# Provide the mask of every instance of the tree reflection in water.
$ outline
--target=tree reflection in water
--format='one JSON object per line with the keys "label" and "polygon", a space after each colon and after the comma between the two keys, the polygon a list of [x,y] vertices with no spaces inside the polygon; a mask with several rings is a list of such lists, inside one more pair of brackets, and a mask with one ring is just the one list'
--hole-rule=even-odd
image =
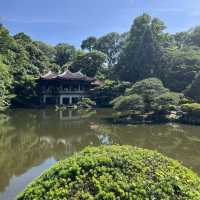
{"label": "tree reflection in water", "polygon": [[[1,172],[0,177],[0,200],[2,193],[5,197],[8,190],[12,191],[13,186],[12,179],[13,175],[19,178],[18,184],[22,184],[22,188],[25,186],[23,181],[20,182],[22,175],[26,173],[31,173],[32,167],[36,170],[42,167],[44,162],[49,159],[58,160],[65,158],[73,153],[78,151],[89,145],[112,144],[127,144],[156,150],[166,155],[181,161],[186,165],[192,168],[200,174],[200,127],[196,126],[189,126],[173,124],[163,125],[139,125],[135,126],[119,125],[112,125],[102,119],[112,113],[108,110],[98,110],[96,114],[92,113],[88,113],[81,115],[76,112],[71,111],[57,112],[53,110],[20,110],[11,111],[5,115],[0,115],[0,168]],[[36,176],[41,172],[37,171]],[[13,191],[13,197],[16,195]]]}

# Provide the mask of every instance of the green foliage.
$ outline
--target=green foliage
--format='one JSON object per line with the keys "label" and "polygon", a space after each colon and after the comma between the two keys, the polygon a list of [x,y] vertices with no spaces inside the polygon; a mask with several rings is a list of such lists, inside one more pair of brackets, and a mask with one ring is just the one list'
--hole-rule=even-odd
{"label": "green foliage", "polygon": [[119,56],[120,51],[122,47],[122,41],[123,37],[119,34],[114,32],[110,33],[108,33],[108,34],[98,39],[95,46],[95,49],[102,52],[106,55],[107,55],[107,62],[109,66],[113,66],[117,63]]}
{"label": "green foliage", "polygon": [[16,104],[20,106],[26,106],[24,107],[31,105],[29,106],[35,105],[39,101],[37,97],[36,89],[36,80],[33,76],[29,75],[23,75],[20,80],[20,82],[16,82],[15,85],[15,89],[14,87],[15,94],[17,94],[16,98],[14,100],[14,104]]}
{"label": "green foliage", "polygon": [[13,81],[10,82],[10,86],[7,89],[7,94],[14,97],[11,102],[14,106],[28,105],[33,103],[33,102],[37,103],[36,99],[36,79],[42,74],[50,68],[55,68],[53,52],[54,48],[47,45],[41,42],[35,42],[27,35],[23,33],[19,33],[14,36],[10,36],[8,31],[1,25],[0,30],[0,39],[1,47],[0,53],[1,59],[1,63],[7,66],[7,70],[9,74],[9,76],[13,78]]}
{"label": "green foliage", "polygon": [[187,113],[189,116],[194,117],[198,117],[199,119],[200,115],[200,104],[198,103],[190,103],[186,104],[183,104],[182,107],[182,111]]}
{"label": "green foliage", "polygon": [[[29,36],[24,33],[19,33],[14,36],[10,35],[8,30],[0,23],[0,47],[1,65],[6,65],[9,73],[13,78],[6,90],[7,96],[15,94],[11,104],[17,106],[23,104],[28,104],[34,100],[36,96],[36,84],[35,80],[46,71],[51,70],[58,72],[68,68],[75,72],[79,70],[91,77],[95,76],[103,80],[108,79],[135,82],[148,78],[153,77],[159,78],[163,83],[165,87],[174,92],[185,92],[186,95],[196,101],[200,101],[200,96],[198,88],[199,83],[200,63],[200,27],[198,26],[186,32],[177,33],[173,35],[169,33],[164,32],[165,27],[164,23],[157,18],[154,18],[147,14],[135,18],[133,24],[128,32],[121,34],[113,32],[105,35],[99,38],[89,37],[82,42],[81,48],[87,52],[75,49],[75,47],[67,43],[63,43],[59,44],[54,47],[39,41],[33,41]],[[100,105],[108,105],[108,102],[124,93],[118,92],[117,86],[107,85],[97,89],[96,91],[99,96],[99,101],[95,95],[94,100]],[[142,96],[147,104],[154,97],[154,94],[147,95],[151,99],[148,100],[143,93]],[[149,93],[154,93],[158,96],[153,88]],[[134,94],[140,95],[134,91]],[[142,87],[138,90],[142,91]]]}
{"label": "green foliage", "polygon": [[117,98],[112,101],[112,105],[113,103],[114,105],[113,109],[119,111],[139,112],[143,112],[145,108],[145,106],[144,102],[143,97],[136,94],[132,94],[134,95],[126,96],[121,96]]}
{"label": "green foliage", "polygon": [[152,105],[154,100],[159,96],[169,91],[168,89],[164,87],[162,81],[156,78],[149,78],[141,81],[136,82],[131,88],[126,91],[126,95],[130,95],[134,94],[141,95],[143,98],[146,106],[145,106],[147,111],[152,109]]}
{"label": "green foliage", "polygon": [[150,100],[155,98],[155,97],[160,95],[168,91],[163,85],[162,81],[156,78],[149,78],[147,79],[146,79],[136,82],[131,88],[126,91],[126,94],[137,94],[142,95],[145,99]]}
{"label": "green foliage", "polygon": [[200,26],[198,26],[194,28],[191,32],[189,36],[189,41],[191,45],[194,45],[200,47]]}
{"label": "green foliage", "polygon": [[50,61],[54,61],[55,56],[56,52],[56,49],[52,46],[43,42],[39,41],[36,41],[34,42],[37,46],[44,54]]}
{"label": "green foliage", "polygon": [[185,103],[187,104],[183,104],[181,107],[182,113],[182,117],[181,115],[180,121],[183,123],[189,124],[200,125],[200,104],[198,103]]}
{"label": "green foliage", "polygon": [[76,53],[75,47],[66,43],[60,43],[62,44],[58,44],[55,48],[56,50],[55,61],[58,65],[62,66],[68,62],[73,61],[74,57],[75,59]]}
{"label": "green foliage", "polygon": [[90,36],[92,37],[89,37],[85,40],[82,41],[81,47],[84,51],[86,49],[90,52],[95,49],[96,43],[97,41],[96,37]]}
{"label": "green foliage", "polygon": [[8,66],[6,66],[6,65],[2,63],[1,58],[0,60],[0,111],[4,110],[8,105],[9,107],[9,103],[12,96],[10,95],[9,90],[11,86],[13,80],[12,77],[9,72]]}
{"label": "green foliage", "polygon": [[135,19],[130,31],[126,40],[125,45],[121,52],[119,56],[119,62],[115,66],[114,70],[115,76],[120,78],[122,80],[127,80],[133,82],[147,78],[152,76],[160,78],[163,82],[165,86],[173,91],[177,92],[181,92],[187,88],[192,82],[196,76],[196,74],[200,72],[199,55],[199,40],[198,36],[200,35],[199,26],[189,32],[183,32],[172,35],[162,32],[165,28],[164,24],[157,18],[153,18],[147,14],[143,14],[145,15],[140,16]]}
{"label": "green foliage", "polygon": [[148,14],[144,14],[136,18],[135,19],[130,31],[129,36],[126,41],[126,44],[124,49],[120,56],[119,62],[116,66],[116,72],[121,80],[131,81],[134,82],[148,77],[153,76],[157,66],[159,66],[161,55],[162,57],[162,48],[163,38],[162,34],[165,27],[163,23],[159,19],[155,18],[151,18]]}
{"label": "green foliage", "polygon": [[172,110],[174,110],[180,105],[181,99],[185,96],[182,94],[171,92],[167,92],[159,96],[154,99],[153,104],[152,106],[155,111],[162,111],[166,112]]}
{"label": "green foliage", "polygon": [[136,82],[131,88],[126,90],[125,95],[126,96],[121,96],[113,100],[112,103],[114,105],[113,109],[120,111],[131,111],[133,114],[133,111],[138,112],[136,111],[145,112],[167,112],[172,110],[176,110],[176,108],[180,105],[181,101],[184,97],[184,95],[182,94],[171,92],[166,88],[165,88],[160,80],[156,78],[150,78],[140,81]]}
{"label": "green foliage", "polygon": [[14,79],[13,86],[13,93],[17,96],[12,100],[12,104],[16,106],[22,106],[31,104],[35,101],[36,91],[36,80],[40,74],[44,73],[50,66],[50,61],[46,55],[41,51],[36,43],[34,43],[30,37],[23,33],[20,33],[14,36],[15,42],[15,47],[13,50],[14,54],[14,58],[13,59],[9,64],[11,69],[10,71],[13,75]]}
{"label": "green foliage", "polygon": [[200,85],[200,72],[199,74],[193,81],[185,91],[185,95],[189,97],[198,102],[200,102],[200,87],[199,89]]}
{"label": "green foliage", "polygon": [[82,98],[76,105],[78,110],[79,108],[80,110],[83,109],[90,109],[96,106],[96,103],[90,99],[88,98]]}
{"label": "green foliage", "polygon": [[109,73],[112,69],[114,66],[114,65],[118,63],[120,53],[125,42],[127,37],[127,33],[121,34],[115,32],[111,32],[97,39],[98,38],[92,37],[88,37],[85,41],[84,39],[81,45],[81,47],[84,51],[85,49],[91,52],[95,50],[99,51],[105,54],[106,56],[106,64],[109,69],[106,73]]}
{"label": "green foliage", "polygon": [[90,93],[90,95],[91,99],[95,101],[97,105],[97,106],[104,107],[110,106],[110,102],[117,97],[124,94],[125,90],[129,87],[130,87],[130,83],[126,82],[122,82],[109,80],[106,80],[103,85],[93,89]]}
{"label": "green foliage", "polygon": [[125,200],[134,199],[161,199],[166,200],[171,199],[192,200],[196,200],[200,199],[200,178],[190,170],[184,167],[178,162],[168,158],[158,153],[153,151],[136,148],[129,146],[102,146],[100,147],[89,147],[68,159],[59,162],[45,172],[25,189],[25,191],[18,196],[17,200],[50,199],[72,199],[76,200],[80,199],[87,200],[110,200],[121,199]]}
{"label": "green foliage", "polygon": [[95,51],[94,51],[81,55],[77,56],[76,60],[74,61],[70,67],[70,70],[74,71],[78,71],[80,70],[85,74],[90,77],[95,77],[95,76],[100,69],[102,68],[106,58],[104,54],[101,52]]}
{"label": "green foliage", "polygon": [[175,34],[174,37],[175,42],[177,47],[180,49],[182,49],[182,48],[187,46],[189,41],[189,33],[187,32],[179,32]]}
{"label": "green foliage", "polygon": [[166,52],[165,58],[163,63],[160,67],[158,75],[163,81],[166,87],[170,88],[172,91],[181,92],[186,89],[187,86],[191,84],[195,77],[200,71],[200,50],[188,47],[180,50],[178,49],[171,49]]}
{"label": "green foliage", "polygon": [[9,49],[13,47],[13,45],[14,39],[9,35],[9,31],[0,23],[0,54],[5,54],[3,55],[7,54]]}

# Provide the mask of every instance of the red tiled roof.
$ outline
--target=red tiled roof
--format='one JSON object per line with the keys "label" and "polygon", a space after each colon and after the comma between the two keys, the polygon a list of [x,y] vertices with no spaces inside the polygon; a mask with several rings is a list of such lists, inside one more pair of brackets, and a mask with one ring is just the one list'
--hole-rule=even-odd
{"label": "red tiled roof", "polygon": [[57,78],[65,79],[69,79],[73,77],[73,73],[71,71],[67,70],[61,74],[58,75]]}
{"label": "red tiled roof", "polygon": [[64,80],[78,80],[91,81],[95,81],[95,78],[92,78],[85,75],[79,71],[74,73],[73,74],[70,70],[66,70],[66,71],[60,74],[57,74],[50,71],[46,74],[40,77],[42,78],[40,79],[47,80],[61,79]]}

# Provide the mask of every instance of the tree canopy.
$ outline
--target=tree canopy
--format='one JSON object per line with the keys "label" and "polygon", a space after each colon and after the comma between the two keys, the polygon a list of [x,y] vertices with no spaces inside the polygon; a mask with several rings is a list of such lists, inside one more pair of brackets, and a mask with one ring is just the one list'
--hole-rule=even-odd
{"label": "tree canopy", "polygon": [[58,65],[62,66],[68,62],[72,61],[76,55],[75,47],[66,43],[60,43],[62,44],[58,44],[55,48],[56,50],[55,61]]}
{"label": "tree canopy", "polygon": [[122,96],[118,97],[111,102],[114,106],[113,108],[118,111],[128,111],[132,112],[136,111],[145,112],[152,112],[152,111],[156,112],[165,111],[176,110],[176,107],[180,105],[181,99],[185,96],[182,94],[177,93],[173,92],[170,92],[169,89],[165,88],[163,84],[159,79],[155,78],[150,78],[139,81],[134,84],[130,88],[126,90],[125,94]]}
{"label": "tree canopy", "polygon": [[193,99],[198,102],[200,102],[200,72],[188,87],[185,91],[185,93],[184,91],[185,95]]}
{"label": "tree canopy", "polygon": [[71,70],[73,71],[77,71],[81,70],[82,72],[90,77],[94,77],[101,68],[102,68],[106,58],[104,54],[102,52],[94,51],[81,55],[77,56],[76,60],[74,61],[70,67]]}
{"label": "tree canopy", "polygon": [[156,18],[153,18],[147,14],[143,14],[143,15],[136,18],[131,28],[129,33],[129,37],[127,38],[125,47],[119,58],[119,62],[116,66],[116,70],[120,79],[134,82],[154,75],[156,69],[160,62],[160,59],[162,55],[162,45],[163,39],[162,34],[165,27],[163,22]]}
{"label": "tree canopy", "polygon": [[[107,85],[113,93],[115,86],[109,86],[106,84],[110,81],[123,83],[127,81],[133,84],[139,81],[153,77],[161,80],[165,88],[172,92],[183,93],[195,101],[199,101],[198,87],[199,83],[200,63],[200,27],[196,26],[188,31],[172,34],[165,31],[165,24],[160,20],[145,13],[135,18],[129,31],[122,33],[111,32],[99,37],[91,36],[83,40],[80,50],[66,42],[61,43],[54,46],[45,43],[41,41],[35,41],[29,36],[22,32],[12,36],[4,26],[0,23],[0,44],[1,70],[7,70],[10,78],[9,84],[6,90],[7,96],[12,96],[11,105],[17,106],[22,105],[26,106],[36,102],[37,96],[37,78],[42,74],[50,70],[60,72],[68,68],[74,71],[80,70],[89,76],[95,77],[99,78],[105,82],[105,87],[99,88],[94,91],[99,92],[105,92],[105,98],[111,100],[117,97],[116,95],[111,95],[112,98],[106,97],[109,92],[106,92]],[[7,83],[4,84],[5,79],[0,85],[8,85]],[[117,95],[123,95],[123,92]],[[108,100],[105,104],[108,105]]]}
{"label": "tree canopy", "polygon": [[90,52],[95,49],[96,45],[97,39],[96,37],[91,36],[86,39],[82,41],[81,48],[84,50],[88,50]]}

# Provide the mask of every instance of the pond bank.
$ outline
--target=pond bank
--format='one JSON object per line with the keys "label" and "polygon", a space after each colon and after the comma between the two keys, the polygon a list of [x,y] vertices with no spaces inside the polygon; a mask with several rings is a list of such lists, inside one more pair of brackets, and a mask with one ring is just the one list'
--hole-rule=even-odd
{"label": "pond bank", "polygon": [[172,113],[164,114],[147,113],[145,114],[115,114],[111,117],[106,119],[109,121],[115,124],[156,124],[175,123],[185,124],[196,125],[200,125],[200,118],[195,116],[189,115],[186,113],[182,112],[176,113],[178,112],[170,112]]}

